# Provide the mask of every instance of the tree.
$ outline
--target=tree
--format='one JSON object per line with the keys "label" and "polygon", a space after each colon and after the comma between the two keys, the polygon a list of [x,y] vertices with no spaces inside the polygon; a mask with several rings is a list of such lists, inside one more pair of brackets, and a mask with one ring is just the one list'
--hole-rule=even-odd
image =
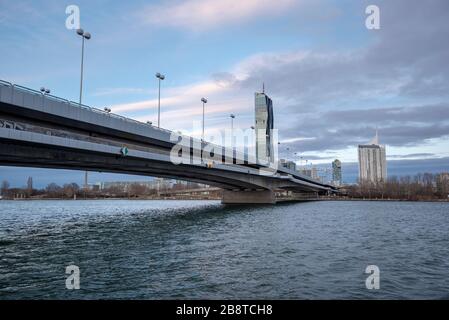
{"label": "tree", "polygon": [[48,196],[52,197],[56,197],[61,195],[62,188],[58,185],[55,183],[51,183],[46,187],[46,191],[48,195]]}
{"label": "tree", "polygon": [[129,186],[128,195],[128,196],[135,197],[137,197],[141,195],[145,195],[147,192],[147,187],[144,185],[137,183],[133,183]]}
{"label": "tree", "polygon": [[437,179],[436,183],[438,196],[441,198],[446,199],[449,197],[449,173],[442,173],[437,176]]}
{"label": "tree", "polygon": [[80,190],[80,187],[75,183],[71,183],[69,184],[65,184],[63,187],[63,193],[66,197],[71,198]]}

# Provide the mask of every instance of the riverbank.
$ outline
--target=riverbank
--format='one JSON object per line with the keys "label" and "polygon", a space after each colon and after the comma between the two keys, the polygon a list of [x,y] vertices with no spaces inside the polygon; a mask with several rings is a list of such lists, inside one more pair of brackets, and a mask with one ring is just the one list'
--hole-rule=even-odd
{"label": "riverbank", "polygon": [[421,199],[417,200],[405,199],[372,199],[348,198],[323,198],[322,201],[366,201],[387,202],[449,202],[449,199]]}
{"label": "riverbank", "polygon": [[[5,199],[0,199],[0,201],[69,201],[96,201],[113,200],[117,201],[121,200],[138,201],[160,201],[164,200],[183,201],[221,201],[221,197],[198,198],[194,197],[171,197],[149,198],[142,197],[122,198],[118,197],[108,198],[104,198],[79,198],[75,199],[71,198],[27,198]],[[292,202],[315,201],[349,201],[347,202],[356,201],[383,202],[449,202],[449,199],[422,199],[418,200],[402,199],[371,199],[349,198],[327,197],[321,197],[323,198],[300,199],[293,199],[283,198],[279,199],[279,202]]]}

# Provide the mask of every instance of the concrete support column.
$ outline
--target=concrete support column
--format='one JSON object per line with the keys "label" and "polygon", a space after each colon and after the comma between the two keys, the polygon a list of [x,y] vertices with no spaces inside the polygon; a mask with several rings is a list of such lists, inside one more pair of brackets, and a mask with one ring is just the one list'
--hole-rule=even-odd
{"label": "concrete support column", "polygon": [[275,204],[276,202],[275,194],[272,190],[254,191],[239,191],[223,190],[222,201],[223,204]]}

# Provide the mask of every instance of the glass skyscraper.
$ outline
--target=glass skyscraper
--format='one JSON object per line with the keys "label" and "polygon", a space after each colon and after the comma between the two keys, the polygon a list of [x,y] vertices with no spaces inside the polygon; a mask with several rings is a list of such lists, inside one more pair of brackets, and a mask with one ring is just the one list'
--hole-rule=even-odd
{"label": "glass skyscraper", "polygon": [[273,111],[273,107],[272,100],[264,93],[255,93],[255,119],[256,141],[256,152],[257,162],[262,164],[271,163],[275,160],[274,154],[272,131],[274,126]]}
{"label": "glass skyscraper", "polygon": [[341,161],[340,161],[337,159],[333,161],[332,166],[332,181],[335,186],[341,186],[342,184],[342,168]]}

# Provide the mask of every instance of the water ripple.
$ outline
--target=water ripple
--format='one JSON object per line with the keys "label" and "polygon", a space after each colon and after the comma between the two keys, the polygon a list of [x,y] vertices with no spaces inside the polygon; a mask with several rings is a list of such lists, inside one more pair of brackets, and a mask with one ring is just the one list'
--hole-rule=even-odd
{"label": "water ripple", "polygon": [[[225,207],[214,201],[0,201],[0,299],[165,299],[169,298],[252,299],[335,299],[447,299],[449,290],[448,272],[449,264],[448,205],[443,203],[369,202],[321,202],[249,207]],[[72,291],[65,288],[65,267],[71,264],[79,265],[81,272],[81,290]],[[381,289],[368,291],[365,286],[365,267],[372,264],[380,266]]]}

